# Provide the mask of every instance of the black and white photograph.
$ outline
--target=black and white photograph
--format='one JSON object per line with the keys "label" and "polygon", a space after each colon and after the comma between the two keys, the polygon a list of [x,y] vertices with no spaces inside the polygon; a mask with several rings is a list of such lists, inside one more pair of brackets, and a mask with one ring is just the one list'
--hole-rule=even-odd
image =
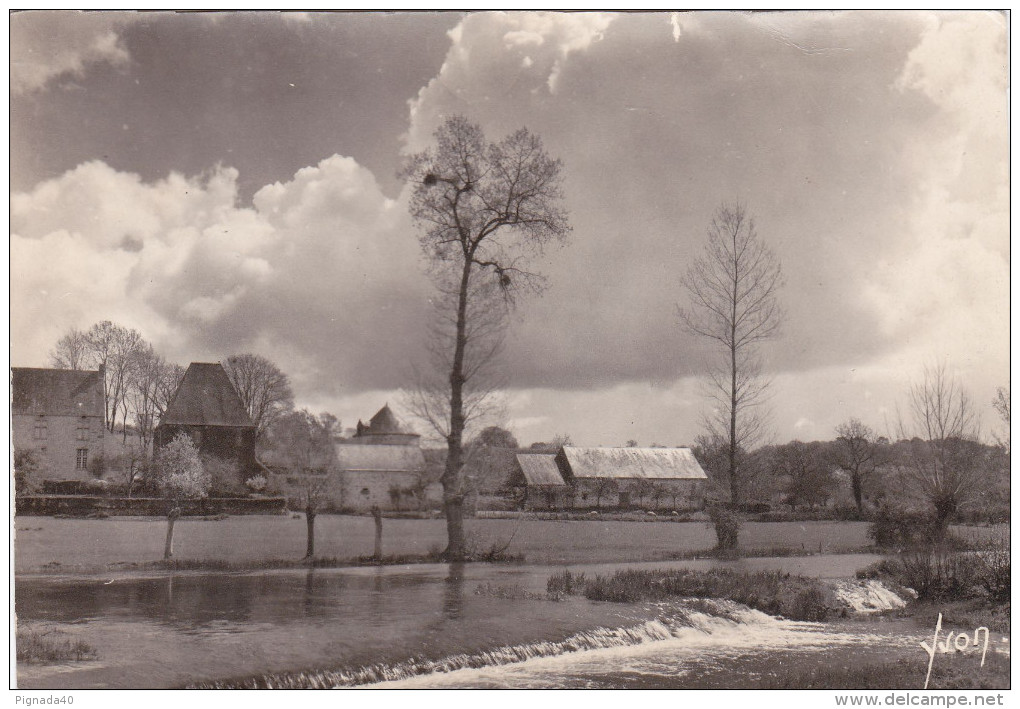
{"label": "black and white photograph", "polygon": [[[702,690],[656,697],[704,707],[730,689],[755,702],[774,689],[792,705],[1007,705],[1011,683],[1010,310],[1010,14],[1008,10],[570,11],[230,11],[18,10],[9,12],[10,688],[21,705],[143,701],[133,693],[83,690]],[[172,700],[219,704],[223,695],[197,691]]]}

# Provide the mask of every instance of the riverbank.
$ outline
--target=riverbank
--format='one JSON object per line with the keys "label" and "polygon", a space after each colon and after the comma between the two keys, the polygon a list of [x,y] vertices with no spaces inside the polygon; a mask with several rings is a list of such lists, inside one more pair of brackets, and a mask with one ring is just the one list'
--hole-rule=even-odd
{"label": "riverbank", "polygon": [[[700,522],[655,523],[609,521],[488,520],[474,519],[465,523],[472,551],[481,557],[494,549],[531,564],[566,564],[662,561],[709,556],[716,542],[711,525]],[[48,517],[15,517],[15,574],[98,573],[110,570],[156,569],[161,562],[167,522],[157,518],[60,519]],[[175,528],[175,563],[184,568],[215,570],[248,570],[303,567],[307,527],[303,515],[230,517],[223,519],[179,519]],[[858,522],[745,523],[741,533],[742,554],[771,556],[870,551],[866,522]],[[325,565],[358,565],[374,553],[374,526],[372,518],[322,514],[316,520],[316,553]],[[445,520],[385,519],[383,530],[383,555],[400,564],[433,560],[446,543]],[[993,528],[959,528],[959,533],[970,536],[990,536],[997,533]]]}

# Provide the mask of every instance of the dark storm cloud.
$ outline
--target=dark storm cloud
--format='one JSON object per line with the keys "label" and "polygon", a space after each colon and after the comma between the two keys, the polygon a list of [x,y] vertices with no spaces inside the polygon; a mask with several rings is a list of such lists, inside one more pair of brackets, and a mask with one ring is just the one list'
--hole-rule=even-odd
{"label": "dark storm cloud", "polygon": [[245,204],[261,186],[289,178],[298,170],[334,153],[351,156],[370,168],[388,191],[394,192],[400,134],[406,129],[406,103],[437,71],[450,42],[445,33],[459,20],[456,13],[317,14],[311,22],[287,18],[276,13],[189,14],[115,14],[117,23],[105,18],[111,13],[29,13],[12,19],[12,38],[34,36],[47,51],[64,36],[79,37],[84,52],[106,35],[108,44],[122,48],[120,61],[90,64],[87,82],[62,73],[47,88],[21,96],[11,107],[12,187],[21,191],[90,159],[101,159],[111,166],[155,181],[173,170],[189,175],[205,173],[217,162],[239,169],[240,198]]}

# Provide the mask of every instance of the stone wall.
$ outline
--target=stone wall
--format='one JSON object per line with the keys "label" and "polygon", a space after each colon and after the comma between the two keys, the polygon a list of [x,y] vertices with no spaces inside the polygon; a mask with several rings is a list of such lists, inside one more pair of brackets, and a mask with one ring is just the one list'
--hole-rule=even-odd
{"label": "stone wall", "polygon": [[[16,448],[32,450],[39,465],[37,470],[28,480],[33,487],[40,487],[43,479],[88,480],[94,478],[87,465],[104,452],[105,429],[102,417],[94,416],[54,416],[12,415],[13,442]],[[78,468],[78,449],[86,449],[86,467]]]}
{"label": "stone wall", "polygon": [[[410,491],[418,484],[419,474],[413,471],[343,471],[319,475],[290,475],[286,473],[274,473],[270,482],[279,493],[287,498],[292,509],[299,509],[304,506],[308,485],[312,485],[319,498],[320,509],[357,512],[369,512],[374,505],[385,511],[401,511],[418,510],[423,507]],[[436,506],[437,502],[427,489],[425,497],[429,502],[426,507]],[[391,490],[400,491],[399,495],[391,494]]]}

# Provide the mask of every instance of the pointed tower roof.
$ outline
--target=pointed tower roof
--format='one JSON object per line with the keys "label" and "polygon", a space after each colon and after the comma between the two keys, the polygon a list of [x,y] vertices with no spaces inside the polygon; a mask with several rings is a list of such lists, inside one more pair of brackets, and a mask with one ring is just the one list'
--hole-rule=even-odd
{"label": "pointed tower roof", "polygon": [[387,403],[370,419],[369,428],[372,434],[399,433],[405,433],[400,423],[390,408]]}
{"label": "pointed tower roof", "polygon": [[165,424],[214,425],[220,426],[255,427],[241,400],[220,363],[198,363],[192,362],[189,366],[160,423]]}

